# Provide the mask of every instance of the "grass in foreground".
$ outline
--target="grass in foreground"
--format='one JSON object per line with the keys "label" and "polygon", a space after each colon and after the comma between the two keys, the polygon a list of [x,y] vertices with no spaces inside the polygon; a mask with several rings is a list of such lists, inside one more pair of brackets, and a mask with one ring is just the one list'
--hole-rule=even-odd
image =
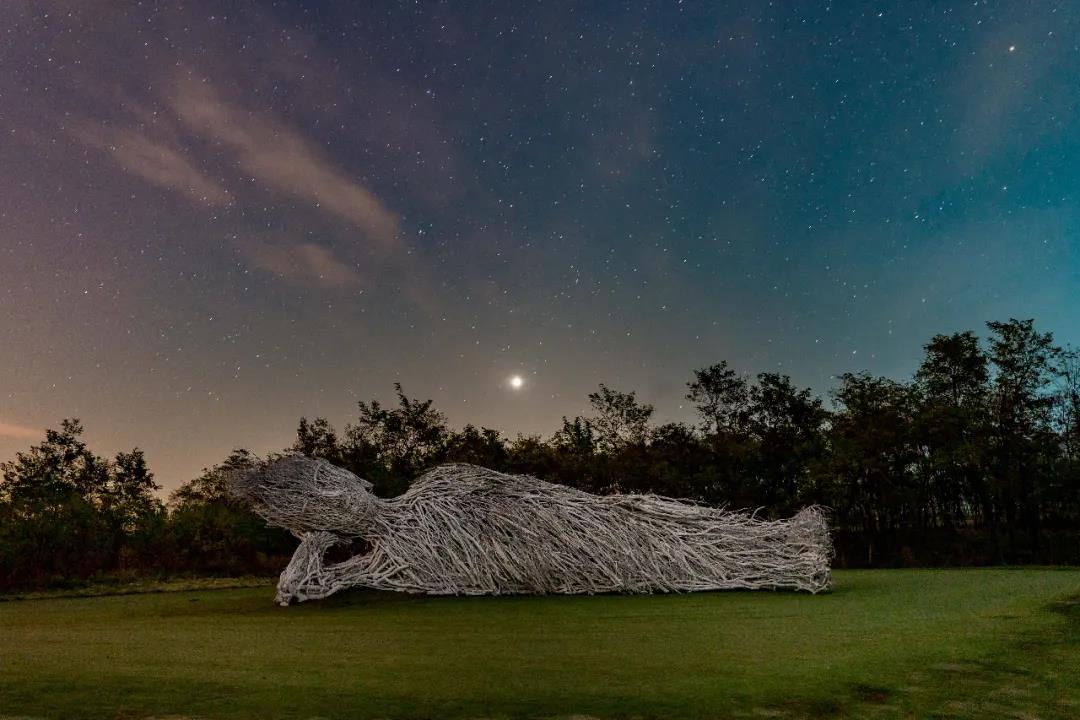
{"label": "grass in foreground", "polygon": [[98,597],[0,602],[0,716],[93,717],[199,716],[212,717],[483,717],[579,715],[657,717],[1078,717],[1080,708],[1080,571],[1045,569],[838,571],[835,591],[822,595],[736,592],[662,596],[430,598],[360,592],[286,609],[273,605],[271,587]]}

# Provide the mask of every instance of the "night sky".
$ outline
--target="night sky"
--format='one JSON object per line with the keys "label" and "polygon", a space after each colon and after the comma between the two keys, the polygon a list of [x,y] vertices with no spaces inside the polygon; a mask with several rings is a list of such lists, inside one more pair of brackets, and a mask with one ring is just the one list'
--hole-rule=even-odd
{"label": "night sky", "polygon": [[984,334],[986,320],[1032,317],[1062,344],[1080,340],[1080,8],[1076,2],[855,2],[405,3],[32,2],[0,3],[0,460],[26,448],[63,417],[82,418],[92,450],[109,454],[138,445],[167,490],[243,445],[261,453],[290,444],[299,416],[326,416],[339,428],[356,415],[356,400],[391,399],[395,380],[413,397],[433,398],[455,427],[471,421],[508,432],[554,432],[561,416],[586,413],[587,394],[602,382],[656,404],[658,420],[693,418],[682,397],[692,370],[725,359],[741,372],[780,371],[823,396],[845,370],[909,378],[932,334],[968,329]]}

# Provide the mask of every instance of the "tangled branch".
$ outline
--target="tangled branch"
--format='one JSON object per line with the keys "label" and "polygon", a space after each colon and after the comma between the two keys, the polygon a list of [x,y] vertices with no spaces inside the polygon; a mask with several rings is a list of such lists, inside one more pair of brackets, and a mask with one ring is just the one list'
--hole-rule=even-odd
{"label": "tangled branch", "polygon": [[[323,598],[347,587],[361,587],[417,593],[453,595],[639,593],[735,589],[788,588],[815,593],[829,587],[832,549],[824,513],[819,507],[808,507],[790,519],[774,521],[651,494],[598,496],[527,476],[505,474],[469,464],[442,465],[419,477],[405,494],[389,499],[376,498],[367,482],[325,461],[291,454],[233,478],[233,489],[270,523],[287,528],[302,541],[279,581],[277,599],[281,604]],[[361,538],[371,549],[336,564],[323,561],[328,548]]]}

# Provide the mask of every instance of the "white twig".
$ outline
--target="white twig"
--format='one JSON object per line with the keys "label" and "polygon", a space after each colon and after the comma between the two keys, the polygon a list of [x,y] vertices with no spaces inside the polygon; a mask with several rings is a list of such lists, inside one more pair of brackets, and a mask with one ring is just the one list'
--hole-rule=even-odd
{"label": "white twig", "polygon": [[[281,604],[323,598],[350,586],[417,593],[467,595],[624,592],[639,593],[735,589],[788,588],[815,593],[829,587],[832,548],[823,509],[809,506],[789,520],[768,521],[746,514],[649,494],[599,496],[527,476],[510,475],[467,464],[441,465],[418,478],[404,495],[384,500],[371,493],[371,484],[328,462],[291,454],[234,477],[233,486],[269,523],[287,528],[302,541],[280,579],[277,599]],[[362,539],[371,549],[338,563],[325,564],[324,555],[331,546]]]}

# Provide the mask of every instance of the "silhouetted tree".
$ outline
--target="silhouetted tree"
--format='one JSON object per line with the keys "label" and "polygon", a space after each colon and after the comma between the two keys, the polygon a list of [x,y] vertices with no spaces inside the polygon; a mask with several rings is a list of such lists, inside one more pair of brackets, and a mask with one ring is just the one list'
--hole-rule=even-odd
{"label": "silhouetted tree", "polygon": [[1060,364],[1059,385],[1056,399],[1057,425],[1060,429],[1062,440],[1062,447],[1065,457],[1070,460],[1080,460],[1080,349],[1071,347],[1062,351]]}
{"label": "silhouetted tree", "polygon": [[994,369],[992,409],[993,437],[992,448],[992,484],[997,494],[997,503],[1003,510],[1008,532],[1009,556],[1016,560],[1018,550],[1016,533],[1021,517],[1034,552],[1038,550],[1041,517],[1040,498],[1045,473],[1053,471],[1051,467],[1055,441],[1051,430],[1053,398],[1049,390],[1050,383],[1058,372],[1057,362],[1062,351],[1054,345],[1052,333],[1036,331],[1033,320],[1011,319],[1007,322],[987,322],[990,332],[990,358]]}
{"label": "silhouetted tree", "polygon": [[597,459],[599,445],[591,420],[576,416],[572,422],[563,416],[561,428],[553,435],[551,442],[555,463],[555,472],[547,479],[570,486],[593,491],[597,490],[603,485],[603,478],[598,467]]}
{"label": "silhouetted tree", "polygon": [[689,390],[685,398],[693,403],[702,418],[704,431],[716,435],[727,433],[737,436],[745,432],[750,416],[750,392],[749,385],[745,377],[739,376],[729,367],[726,360],[708,367],[694,371],[694,380],[686,384]]}
{"label": "silhouetted tree", "polygon": [[[987,349],[972,331],[935,335],[923,346],[924,356],[910,383],[855,372],[842,374],[831,394],[836,409],[829,412],[808,388],[796,388],[788,376],[773,372],[740,377],[723,361],[694,372],[685,395],[701,417],[697,427],[675,422],[650,427],[654,407],[602,383],[589,397],[591,415],[566,419],[547,441],[537,435],[519,435],[509,442],[497,430],[470,425],[452,432],[431,400],[410,399],[395,383],[396,405],[360,401],[358,418],[339,435],[325,418],[300,418],[291,451],[327,459],[369,480],[384,497],[405,491],[409,482],[440,461],[465,462],[534,476],[594,492],[651,492],[785,515],[810,502],[830,506],[842,564],[1017,561],[1080,562],[1080,351],[1055,347],[1051,333],[1036,330],[1032,319],[990,323]],[[296,541],[280,529],[272,529],[229,494],[228,476],[259,461],[247,450],[237,450],[175,491],[165,507],[143,452],[136,448],[108,459],[95,455],[82,440],[83,426],[73,418],[46,432],[44,441],[0,465],[0,588],[76,581],[114,572],[271,573],[284,564]]]}
{"label": "silhouetted tree", "polygon": [[529,435],[520,434],[507,444],[507,469],[511,472],[530,475],[544,479],[554,479],[558,469],[558,460],[552,443],[545,442],[540,435],[533,434]]}
{"label": "silhouetted tree", "polygon": [[145,560],[153,544],[159,539],[163,517],[162,506],[152,493],[157,489],[140,450],[118,454],[114,463],[93,454],[81,439],[83,427],[77,419],[64,419],[59,430],[47,429],[44,441],[0,466],[0,586],[13,586],[83,579]]}
{"label": "silhouetted tree", "polygon": [[838,517],[846,528],[861,531],[867,539],[868,561],[872,563],[875,544],[887,543],[890,536],[907,522],[916,503],[912,471],[917,461],[917,448],[912,431],[913,418],[917,408],[917,396],[912,386],[882,377],[872,377],[865,373],[844,373],[832,395],[838,407],[832,418],[829,436],[831,451],[830,466],[834,477],[833,504],[838,510]]}
{"label": "silhouetted tree", "polygon": [[[441,461],[445,456],[449,431],[443,414],[433,408],[433,400],[420,401],[406,397],[399,382],[394,384],[398,407],[393,409],[384,408],[377,400],[358,403],[360,413],[357,422],[346,427],[345,455],[365,455],[364,464],[377,493],[384,495],[395,495],[406,490],[409,482],[424,470]],[[374,458],[365,457],[370,451],[374,452]]]}
{"label": "silhouetted tree", "polygon": [[759,499],[755,485],[753,465],[758,453],[758,446],[750,433],[751,404],[750,387],[746,377],[737,375],[724,360],[709,367],[694,371],[694,379],[687,383],[688,391],[685,397],[695,406],[702,421],[700,426],[711,456],[707,469],[703,471],[697,483],[701,486],[695,494],[712,502],[728,503],[738,507],[759,506]]}
{"label": "silhouetted tree", "polygon": [[775,373],[760,373],[754,386],[750,389],[747,428],[756,445],[752,468],[758,501],[776,514],[789,514],[808,502],[822,502],[824,498],[814,473],[825,452],[825,425],[828,415],[820,399],[813,396],[810,389],[795,389],[788,376]]}
{"label": "silhouetted tree", "polygon": [[474,464],[502,471],[507,468],[509,455],[505,442],[498,431],[490,428],[478,428],[468,423],[460,432],[451,432],[448,437],[445,458],[449,462],[458,462]]}
{"label": "silhouetted tree", "polygon": [[925,356],[914,378],[923,400],[914,430],[924,451],[923,473],[928,501],[924,511],[932,523],[954,528],[964,525],[969,520],[985,523],[995,537],[997,532],[995,506],[985,480],[988,443],[988,358],[971,330],[947,335],[937,334],[924,346]]}
{"label": "silhouetted tree", "polygon": [[722,505],[737,503],[739,498],[733,498],[713,462],[713,454],[692,427],[683,423],[673,422],[664,424],[652,430],[648,456],[649,463],[647,485],[641,489],[673,497],[687,498],[707,503]]}
{"label": "silhouetted tree", "polygon": [[135,568],[152,566],[157,562],[156,551],[165,533],[166,513],[164,505],[155,494],[160,489],[148,467],[143,452],[137,448],[127,453],[121,452],[116,455],[101,502],[101,509],[111,529],[120,565]]}
{"label": "silhouetted tree", "polygon": [[643,444],[648,438],[648,423],[654,411],[653,405],[639,402],[634,392],[626,393],[614,390],[601,383],[598,391],[589,394],[588,398],[594,413],[588,420],[595,432],[597,446],[601,451],[610,452],[627,443]]}
{"label": "silhouetted tree", "polygon": [[263,520],[232,495],[229,488],[230,474],[250,469],[259,460],[246,449],[236,449],[221,463],[203,471],[199,476],[180,487],[170,497],[170,523],[175,549],[174,565],[181,570],[217,574],[234,574],[238,572],[265,570],[274,565],[271,559],[275,556],[286,558],[292,547],[288,534],[279,528],[268,528]]}
{"label": "silhouetted tree", "polygon": [[320,417],[309,423],[305,417],[300,417],[296,440],[290,450],[311,457],[320,457],[339,464],[342,454],[335,431],[326,419]]}

